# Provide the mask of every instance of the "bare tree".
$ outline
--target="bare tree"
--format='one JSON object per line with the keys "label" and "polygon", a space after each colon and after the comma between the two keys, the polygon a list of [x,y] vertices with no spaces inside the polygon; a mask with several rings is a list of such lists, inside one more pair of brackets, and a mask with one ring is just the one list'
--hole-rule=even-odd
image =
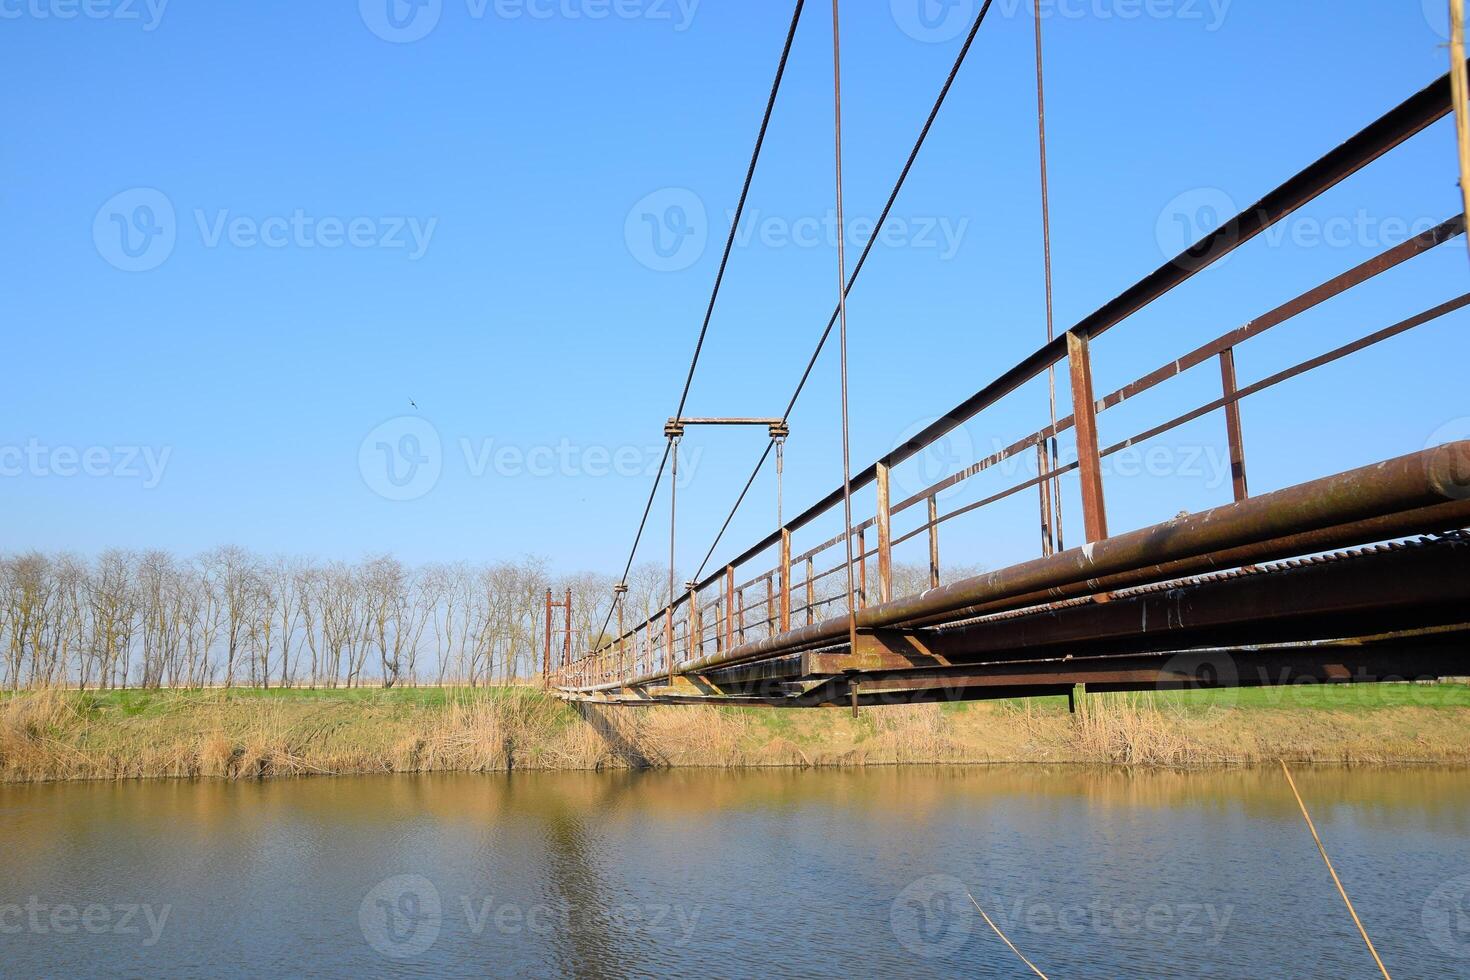
{"label": "bare tree", "polygon": [[206,554],[203,560],[221,599],[226,660],[225,671],[225,688],[233,685],[236,666],[244,643],[248,637],[252,607],[258,597],[255,560],[243,550],[234,546],[223,546]]}

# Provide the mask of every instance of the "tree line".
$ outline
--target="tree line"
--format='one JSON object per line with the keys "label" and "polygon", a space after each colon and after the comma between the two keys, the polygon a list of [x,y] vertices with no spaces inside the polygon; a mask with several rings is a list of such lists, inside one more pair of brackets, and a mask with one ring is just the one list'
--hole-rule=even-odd
{"label": "tree line", "polygon": [[[5,656],[0,684],[7,688],[62,685],[90,688],[244,686],[390,687],[399,684],[498,684],[539,675],[545,648],[547,589],[559,598],[571,588],[574,656],[602,623],[612,598],[611,579],[593,574],[553,577],[539,557],[491,564],[441,563],[412,567],[390,556],[370,557],[356,563],[259,556],[237,547],[221,547],[187,559],[162,551],[108,550],[91,559],[69,554],[0,556],[0,647]],[[630,578],[629,609],[652,610],[662,605],[664,573],[649,566]],[[558,609],[553,626],[555,656],[560,658],[565,620]]]}
{"label": "tree line", "polygon": [[[41,686],[104,688],[291,687],[348,687],[429,684],[477,686],[512,683],[540,676],[545,654],[547,589],[559,600],[572,591],[571,646],[574,657],[611,638],[599,632],[610,617],[613,578],[589,573],[554,577],[540,557],[488,564],[436,563],[412,567],[386,554],[349,562],[261,556],[229,545],[184,559],[163,551],[108,550],[91,559],[69,554],[0,555],[0,685],[10,690]],[[633,568],[623,618],[629,628],[655,614],[667,601],[668,570],[650,563]],[[895,564],[895,595],[923,591],[928,571]],[[558,608],[552,622],[552,665],[561,663],[567,619]],[[825,597],[833,593],[841,576],[830,576],[818,591]]]}

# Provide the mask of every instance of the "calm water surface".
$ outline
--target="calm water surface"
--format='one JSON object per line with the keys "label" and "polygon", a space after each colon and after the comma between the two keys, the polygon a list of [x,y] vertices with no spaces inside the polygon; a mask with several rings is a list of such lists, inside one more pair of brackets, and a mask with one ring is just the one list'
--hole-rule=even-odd
{"label": "calm water surface", "polygon": [[[187,781],[0,787],[0,976],[702,976],[1029,976],[975,912],[965,890],[1050,977],[1369,977],[1375,974],[1279,773],[1135,774],[1069,769],[918,769],[880,771],[376,777],[229,784]],[[1315,770],[1297,776],[1345,884],[1395,977],[1470,977],[1470,772]]]}

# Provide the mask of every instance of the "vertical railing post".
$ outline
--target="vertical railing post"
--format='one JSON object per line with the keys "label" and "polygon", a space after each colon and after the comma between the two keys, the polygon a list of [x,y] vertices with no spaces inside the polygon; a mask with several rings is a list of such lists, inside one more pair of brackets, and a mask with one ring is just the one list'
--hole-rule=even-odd
{"label": "vertical railing post", "polygon": [[927,499],[927,503],[929,559],[929,577],[931,589],[939,587],[940,579],[937,501],[936,496],[931,494]]}
{"label": "vertical railing post", "polygon": [[792,592],[791,563],[791,532],[786,528],[782,528],[780,544],[780,632],[785,633],[791,629]]}
{"label": "vertical railing post", "polygon": [[1237,396],[1237,381],[1234,348],[1227,348],[1219,354],[1224,395],[1227,400],[1225,407],[1234,498],[1237,503],[1248,498],[1248,490],[1240,406]]}
{"label": "vertical railing post", "polygon": [[855,533],[857,538],[856,557],[858,564],[858,608],[867,608],[867,570],[865,538],[865,530],[859,530]]}
{"label": "vertical railing post", "polygon": [[546,613],[545,650],[543,665],[543,681],[549,679],[550,674],[552,619],[552,591],[548,588],[545,595]]}
{"label": "vertical railing post", "polygon": [[805,563],[805,579],[806,621],[807,625],[812,625],[815,621],[816,606],[815,587],[814,577],[815,573],[814,558],[808,557]]}
{"label": "vertical railing post", "polygon": [[1053,508],[1052,491],[1053,481],[1046,476],[1050,470],[1046,440],[1037,445],[1038,474],[1041,479],[1038,485],[1040,503],[1042,550],[1043,557],[1048,557],[1055,553],[1055,538],[1052,531],[1052,522]]}
{"label": "vertical railing post", "polygon": [[890,468],[880,461],[876,468],[877,486],[877,506],[876,517],[878,537],[878,559],[879,599],[880,603],[886,603],[892,600],[892,546],[891,523],[890,482]]}
{"label": "vertical railing post", "polygon": [[743,645],[746,639],[744,588],[736,590],[736,633],[739,643]]}
{"label": "vertical railing post", "polygon": [[703,648],[702,613],[699,607],[699,598],[696,589],[696,583],[691,581],[687,584],[689,608],[687,619],[686,655],[691,662],[702,656]]}
{"label": "vertical railing post", "polygon": [[765,577],[765,581],[767,600],[767,622],[768,636],[773,637],[777,632],[778,616],[776,592],[776,581],[773,573],[768,573]]}
{"label": "vertical railing post", "polygon": [[736,613],[735,571],[734,566],[727,566],[725,574],[725,596],[727,609],[725,620],[726,650],[733,649],[735,644],[735,632],[734,619]]}
{"label": "vertical railing post", "polygon": [[567,665],[571,665],[572,635],[572,596],[571,589],[567,588],[565,595],[565,622],[566,630],[564,642],[564,658]]}
{"label": "vertical railing post", "polygon": [[617,673],[619,681],[627,679],[626,647],[624,617],[624,600],[629,588],[624,584],[619,584],[615,589],[615,603],[617,604],[618,634],[617,659]]}
{"label": "vertical railing post", "polygon": [[1108,538],[1094,394],[1088,340],[1074,331],[1066,334],[1070,371],[1085,528],[1088,544]]}
{"label": "vertical railing post", "polygon": [[712,604],[714,611],[714,622],[713,637],[716,655],[722,654],[727,649],[724,643],[725,633],[725,608],[723,596],[723,587],[717,591]]}

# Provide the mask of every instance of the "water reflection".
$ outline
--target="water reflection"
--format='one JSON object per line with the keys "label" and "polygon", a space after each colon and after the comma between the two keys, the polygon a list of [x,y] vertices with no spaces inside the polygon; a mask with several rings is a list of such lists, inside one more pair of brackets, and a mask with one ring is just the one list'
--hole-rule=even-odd
{"label": "water reflection", "polygon": [[[7,831],[0,906],[4,975],[630,976],[660,974],[847,976],[874,973],[1018,976],[1017,963],[978,919],[963,892],[970,891],[1023,949],[1054,976],[1366,976],[1371,970],[1279,774],[1269,770],[1200,774],[1021,767],[389,777],[238,783],[180,781],[0,787],[0,809]],[[1470,975],[1470,922],[1459,878],[1470,873],[1470,773],[1454,770],[1303,769],[1297,777],[1351,893],[1391,969],[1404,975]],[[82,926],[89,905],[113,909],[107,929]],[[141,931],[118,930],[117,909],[128,905]],[[168,909],[154,943],[146,925]]]}

